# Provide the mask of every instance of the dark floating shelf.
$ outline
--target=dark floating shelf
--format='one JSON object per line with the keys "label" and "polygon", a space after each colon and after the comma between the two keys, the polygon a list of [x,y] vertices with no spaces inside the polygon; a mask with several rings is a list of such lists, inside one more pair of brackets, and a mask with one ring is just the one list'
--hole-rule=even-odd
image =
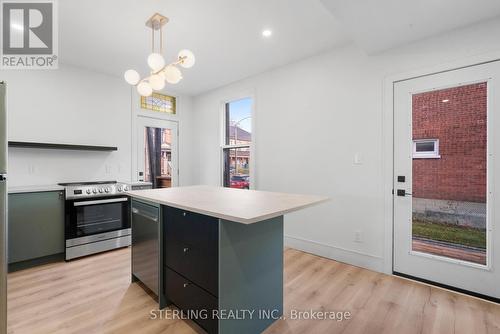
{"label": "dark floating shelf", "polygon": [[105,146],[80,145],[67,144],[47,143],[30,142],[8,141],[8,147],[25,148],[51,149],[70,150],[95,151],[117,151],[118,149],[117,147]]}

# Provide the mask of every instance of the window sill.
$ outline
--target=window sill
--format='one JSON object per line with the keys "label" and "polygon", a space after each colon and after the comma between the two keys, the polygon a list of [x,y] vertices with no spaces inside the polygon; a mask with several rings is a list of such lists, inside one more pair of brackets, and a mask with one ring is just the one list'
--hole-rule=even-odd
{"label": "window sill", "polygon": [[427,156],[413,156],[413,159],[439,159],[442,157],[439,155],[431,155]]}

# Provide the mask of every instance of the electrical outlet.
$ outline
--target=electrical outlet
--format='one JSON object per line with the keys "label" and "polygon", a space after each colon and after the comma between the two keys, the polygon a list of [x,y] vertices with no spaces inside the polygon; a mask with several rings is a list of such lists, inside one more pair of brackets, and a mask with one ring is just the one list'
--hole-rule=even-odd
{"label": "electrical outlet", "polygon": [[357,230],[356,232],[355,230],[354,237],[354,241],[358,243],[362,243],[363,242],[362,233],[361,231]]}

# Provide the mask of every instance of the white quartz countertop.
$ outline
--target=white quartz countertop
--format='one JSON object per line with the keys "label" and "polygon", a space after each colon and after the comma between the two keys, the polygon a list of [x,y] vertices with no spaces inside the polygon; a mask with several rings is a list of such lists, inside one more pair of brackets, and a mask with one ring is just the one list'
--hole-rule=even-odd
{"label": "white quartz countertop", "polygon": [[320,196],[295,194],[250,190],[237,189],[209,186],[190,186],[188,187],[180,187],[132,191],[128,191],[127,194],[135,198],[141,199],[160,204],[178,208],[223,219],[237,222],[245,224],[249,224],[279,216],[327,201],[327,197]]}
{"label": "white quartz countertop", "polygon": [[64,187],[57,185],[54,184],[50,185],[36,185],[14,186],[9,186],[8,189],[8,194],[19,193],[42,192],[49,191],[60,191],[64,190]]}
{"label": "white quartz countertop", "polygon": [[129,184],[129,185],[133,185],[136,186],[134,185],[141,186],[152,185],[152,183],[151,182],[141,181],[133,181],[129,182],[123,182]]}

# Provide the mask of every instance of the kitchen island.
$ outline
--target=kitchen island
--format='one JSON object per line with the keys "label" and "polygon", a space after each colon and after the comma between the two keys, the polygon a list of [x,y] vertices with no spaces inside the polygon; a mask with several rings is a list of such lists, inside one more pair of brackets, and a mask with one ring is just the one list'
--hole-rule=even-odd
{"label": "kitchen island", "polygon": [[[186,187],[133,191],[127,192],[132,198],[132,230],[134,235],[134,225],[144,224],[145,217],[149,217],[151,222],[157,222],[158,242],[141,236],[136,237],[140,248],[147,244],[153,247],[150,254],[158,254],[157,261],[143,260],[133,262],[133,268],[148,262],[158,274],[155,282],[148,284],[158,296],[160,309],[172,304],[185,311],[187,316],[209,333],[235,333],[242,334],[259,333],[283,315],[283,215],[328,200],[324,197],[205,186]],[[133,275],[133,280],[151,280],[151,275]]]}

